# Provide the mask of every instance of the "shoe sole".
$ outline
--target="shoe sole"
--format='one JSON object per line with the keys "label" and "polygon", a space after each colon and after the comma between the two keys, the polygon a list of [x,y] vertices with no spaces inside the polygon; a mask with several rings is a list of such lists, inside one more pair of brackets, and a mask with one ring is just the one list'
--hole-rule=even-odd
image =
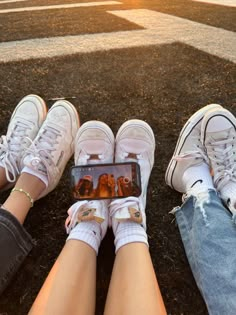
{"label": "shoe sole", "polygon": [[167,168],[165,176],[165,180],[166,184],[175,189],[173,183],[173,176],[178,162],[173,159],[176,155],[179,155],[184,144],[189,135],[195,127],[203,118],[206,113],[207,112],[215,108],[222,108],[222,106],[217,104],[209,104],[199,110],[194,114],[190,117],[183,127],[180,133],[173,155]]}
{"label": "shoe sole", "polygon": [[155,138],[154,133],[152,129],[149,125],[149,124],[144,121],[136,119],[131,119],[133,120],[128,120],[127,122],[123,123],[121,127],[119,129],[116,136],[116,142],[118,142],[120,140],[118,139],[123,132],[126,128],[131,127],[131,124],[133,127],[137,126],[142,128],[149,133],[151,139],[154,144],[154,148],[155,146]]}
{"label": "shoe sole", "polygon": [[[14,117],[19,107],[26,101],[31,97],[37,99],[38,103],[41,107],[41,112],[39,109],[38,111],[40,119],[39,118],[40,123],[39,127],[41,126],[46,117],[47,113],[47,107],[45,102],[40,96],[32,94],[25,96],[19,103],[15,108],[12,114],[10,121],[11,123],[11,121]],[[33,99],[32,102],[33,103],[34,103]]]}
{"label": "shoe sole", "polygon": [[207,123],[202,126],[201,133],[201,141],[203,144],[204,146],[205,142],[206,132],[207,126],[211,119],[217,116],[221,116],[225,118],[233,125],[236,131],[236,119],[234,115],[226,109],[222,108],[221,110],[213,110],[208,112],[206,117]]}

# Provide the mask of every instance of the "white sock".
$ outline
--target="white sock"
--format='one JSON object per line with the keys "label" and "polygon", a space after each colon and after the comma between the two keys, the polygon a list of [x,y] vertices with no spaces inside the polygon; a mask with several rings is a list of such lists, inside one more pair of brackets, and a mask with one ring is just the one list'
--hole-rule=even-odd
{"label": "white sock", "polygon": [[120,247],[121,247],[129,243],[138,242],[145,243],[148,247],[148,240],[146,232],[144,227],[141,225],[135,222],[129,221],[119,222],[118,224],[115,231],[113,229],[115,236],[115,248],[116,254]]}
{"label": "white sock", "polygon": [[185,184],[185,190],[189,196],[190,194],[191,196],[191,191],[194,191],[195,194],[210,189],[214,189],[214,186],[212,177],[209,170],[209,166],[206,164],[202,164],[200,165],[192,166],[185,171],[183,175],[183,181]]}
{"label": "white sock", "polygon": [[73,239],[82,241],[86,243],[93,248],[96,252],[96,254],[98,254],[98,250],[102,239],[101,230],[101,225],[95,221],[88,221],[84,222],[81,222],[76,225],[71,231],[67,239],[67,241]]}
{"label": "white sock", "polygon": [[42,173],[36,171],[26,166],[24,166],[23,171],[22,169],[21,173],[27,173],[35,176],[39,178],[46,186],[47,189],[48,186],[48,178],[47,176],[42,174]]}

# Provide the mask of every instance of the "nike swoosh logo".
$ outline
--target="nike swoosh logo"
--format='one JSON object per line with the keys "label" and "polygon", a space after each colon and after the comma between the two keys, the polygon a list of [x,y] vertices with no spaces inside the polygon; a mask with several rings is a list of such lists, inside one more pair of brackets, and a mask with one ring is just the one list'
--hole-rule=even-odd
{"label": "nike swoosh logo", "polygon": [[201,179],[196,181],[192,184],[191,188],[198,183],[198,182],[203,183],[203,179],[202,181]]}

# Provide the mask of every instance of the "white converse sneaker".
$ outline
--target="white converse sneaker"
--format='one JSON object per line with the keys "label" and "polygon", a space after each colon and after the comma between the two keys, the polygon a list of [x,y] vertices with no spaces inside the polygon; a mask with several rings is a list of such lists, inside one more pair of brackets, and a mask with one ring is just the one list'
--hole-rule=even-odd
{"label": "white converse sneaker", "polygon": [[47,179],[46,188],[38,199],[46,195],[56,187],[60,179],[68,161],[74,152],[74,141],[79,125],[79,116],[74,106],[67,101],[57,101],[51,108],[48,113],[45,121],[39,131],[37,136],[25,154],[23,162],[25,166],[22,172],[28,172],[27,170],[32,170],[36,176],[36,174],[44,176]]}
{"label": "white converse sneaker", "polygon": [[201,142],[201,125],[204,115],[210,110],[216,108],[221,108],[221,106],[217,104],[210,104],[198,110],[195,114],[191,116],[182,129],[180,133],[174,153],[169,163],[165,176],[165,180],[167,184],[172,188],[182,193],[186,193],[186,186],[183,180],[183,176],[186,170],[193,166],[208,165],[208,160],[204,148]]}
{"label": "white converse sneaker", "polygon": [[1,136],[0,143],[0,165],[5,169],[6,173],[6,177],[9,183],[5,188],[9,188],[13,186],[16,180],[22,169],[22,157],[26,149],[26,148],[30,146],[31,142],[36,136],[46,116],[47,110],[46,105],[42,98],[36,95],[28,95],[22,99],[16,107],[11,117],[6,136]]}
{"label": "white converse sneaker", "polygon": [[[66,230],[69,235],[68,239],[74,239],[81,240],[93,247],[97,253],[101,241],[106,233],[108,225],[108,208],[109,200],[88,200],[83,201],[79,201],[72,205],[68,211],[68,217],[65,223]],[[79,128],[76,138],[75,145],[75,165],[100,164],[113,163],[114,155],[114,136],[112,130],[105,123],[98,121],[88,121]],[[85,224],[86,222],[90,222],[90,224]]]}
{"label": "white converse sneaker", "polygon": [[130,197],[122,199],[118,199],[111,202],[110,207],[110,214],[112,221],[112,225],[114,234],[120,221],[129,220],[142,224],[146,230],[146,217],[145,212],[147,188],[149,179],[154,162],[155,140],[154,134],[150,126],[145,122],[141,120],[134,120],[136,119],[125,122],[119,129],[116,138],[116,144],[115,161],[116,163],[127,162],[137,162],[140,166],[142,190],[140,197]]}
{"label": "white converse sneaker", "polygon": [[232,212],[236,213],[236,119],[232,113],[223,108],[217,108],[207,113],[202,122],[202,144],[206,147],[206,151],[210,161],[210,165],[213,171],[214,184],[224,202]]}

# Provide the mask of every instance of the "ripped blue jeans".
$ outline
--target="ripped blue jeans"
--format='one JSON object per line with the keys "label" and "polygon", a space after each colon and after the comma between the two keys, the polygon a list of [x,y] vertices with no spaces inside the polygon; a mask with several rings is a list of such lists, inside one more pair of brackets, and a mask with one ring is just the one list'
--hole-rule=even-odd
{"label": "ripped blue jeans", "polygon": [[174,211],[187,257],[195,279],[207,306],[210,315],[236,315],[236,219],[232,217],[231,213],[225,208],[217,194],[214,190],[210,190],[188,198],[181,207],[174,208]]}

